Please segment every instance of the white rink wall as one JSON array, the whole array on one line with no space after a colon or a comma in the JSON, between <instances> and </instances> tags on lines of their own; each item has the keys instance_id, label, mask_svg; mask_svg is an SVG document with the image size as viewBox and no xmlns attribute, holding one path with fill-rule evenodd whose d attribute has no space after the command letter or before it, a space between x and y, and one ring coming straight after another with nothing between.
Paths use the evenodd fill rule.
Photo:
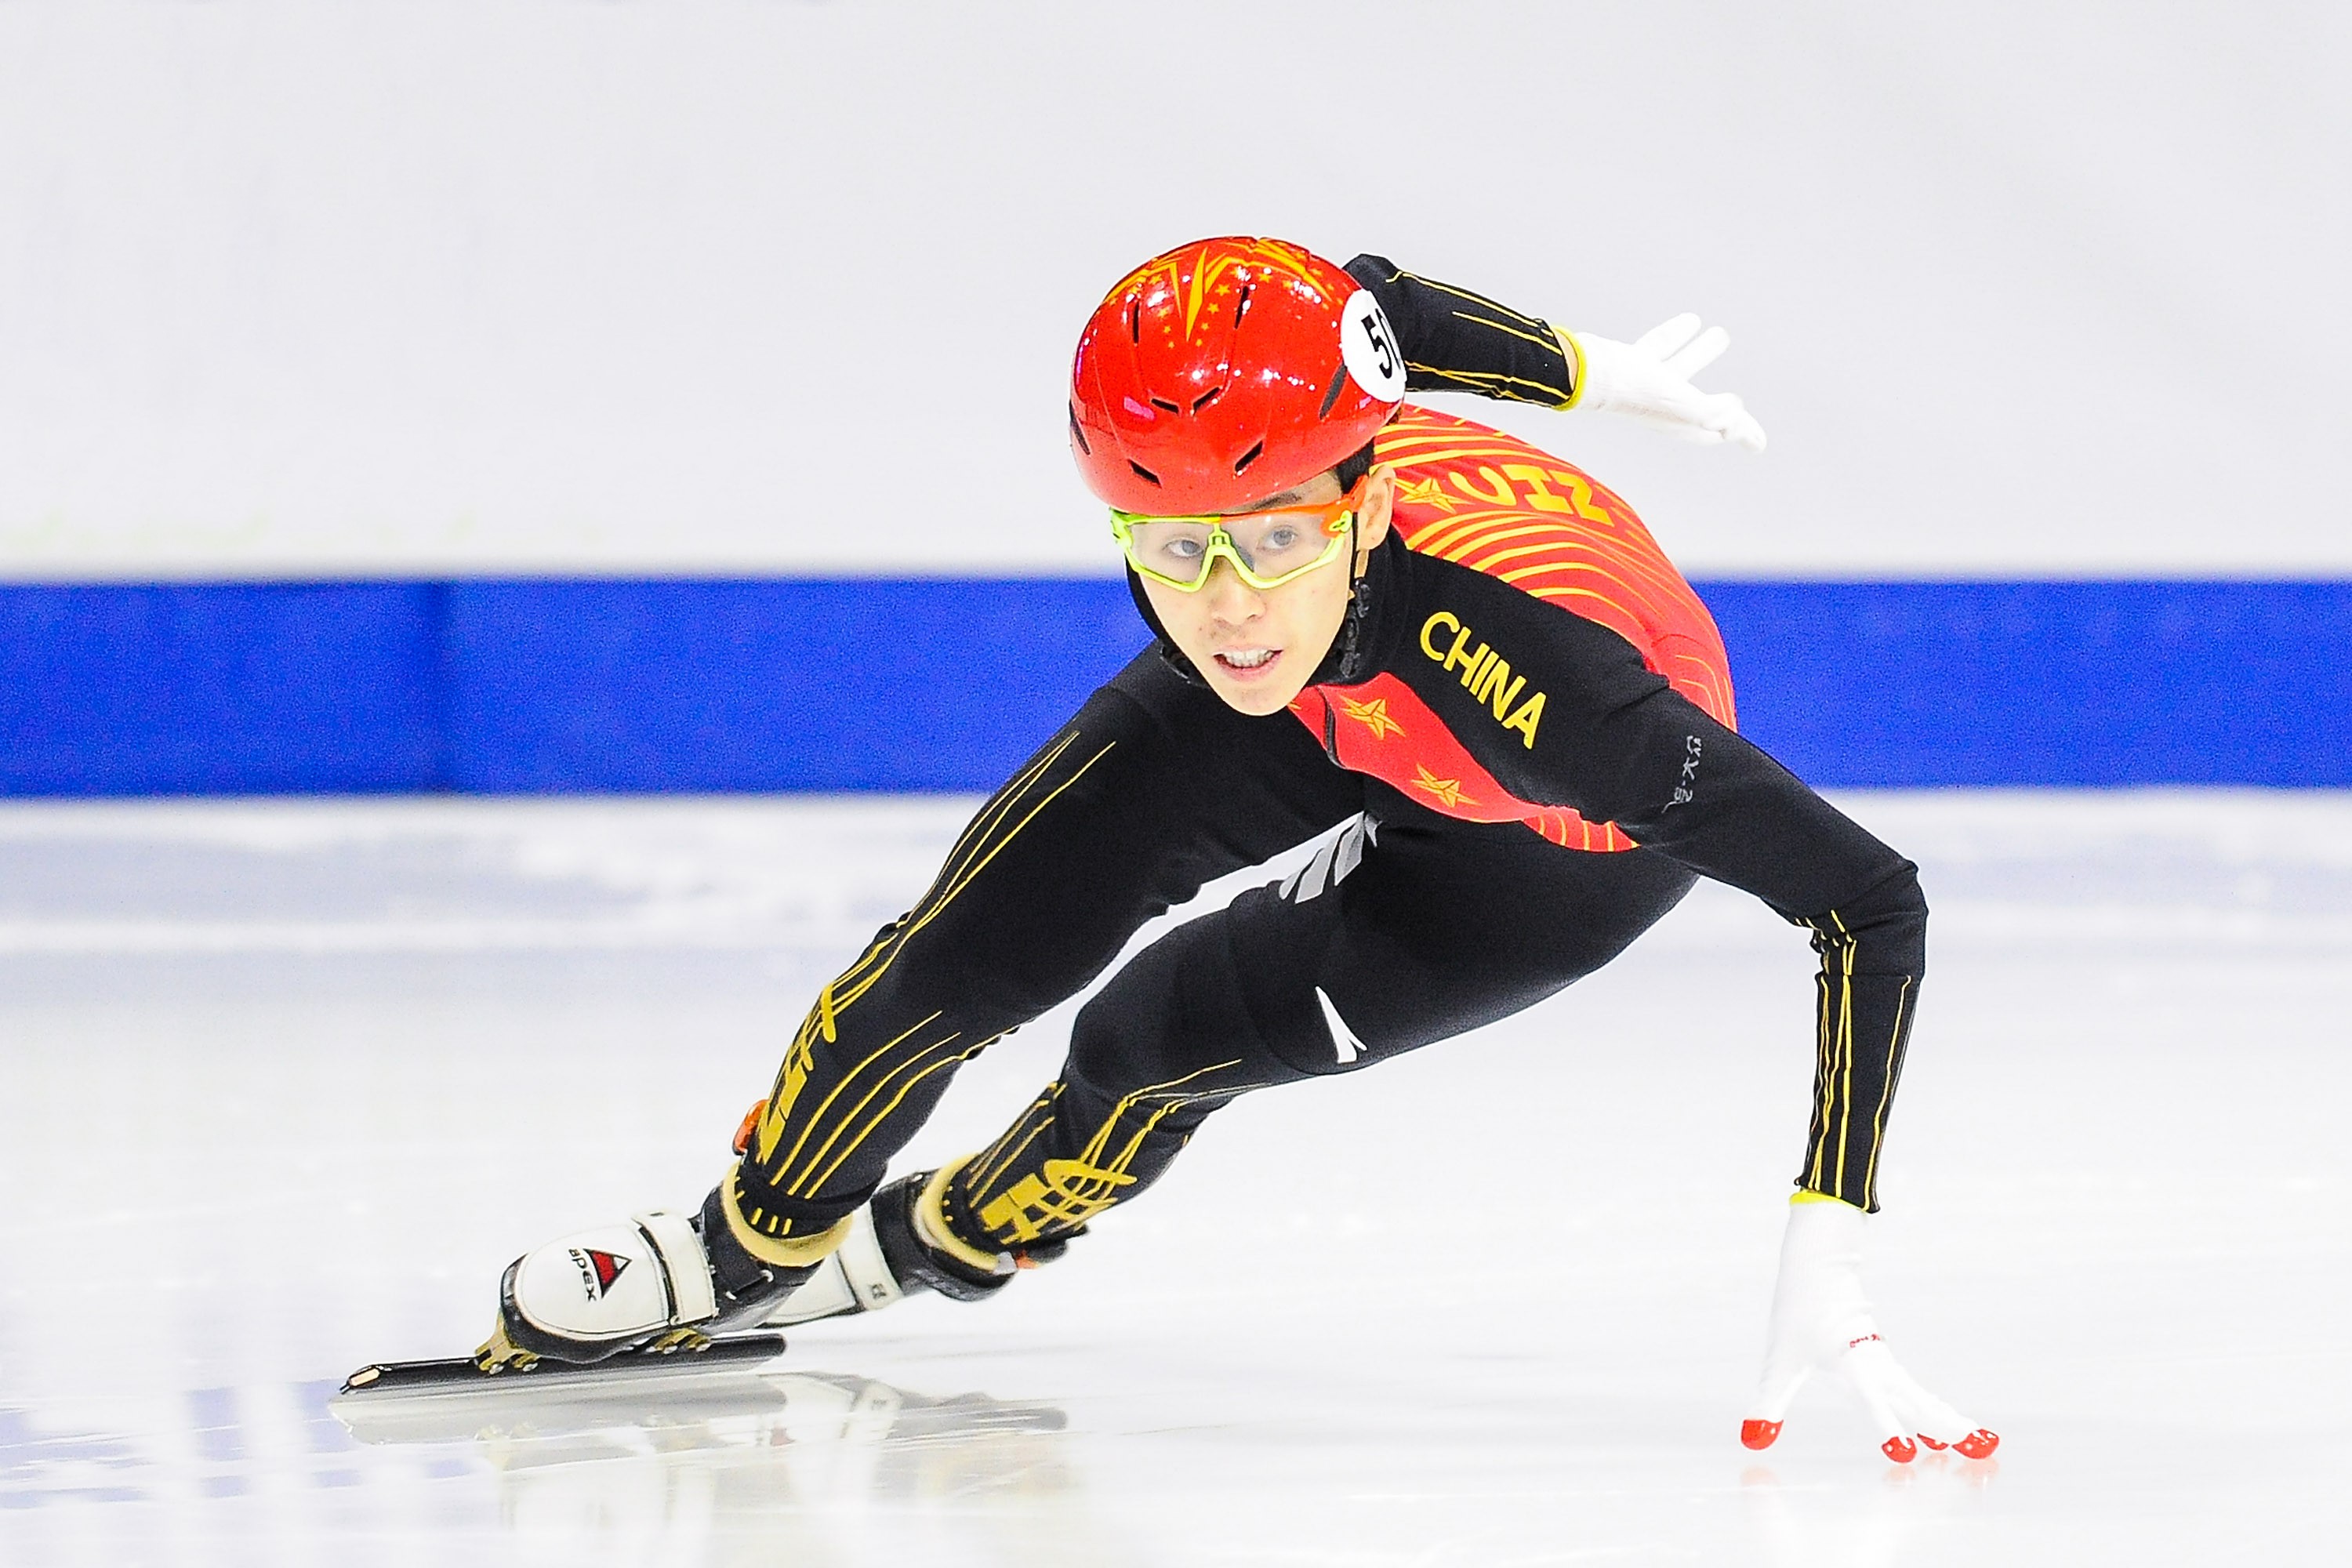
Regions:
<instances>
[{"instance_id":1,"label":"white rink wall","mask_svg":"<svg viewBox=\"0 0 2352 1568\"><path fill-rule=\"evenodd\" d=\"M1060 384L1075 329L1106 286L1142 256L1204 231L1276 231L1340 257L1367 248L1573 324L1624 338L1684 308L1730 325L1736 346L1706 380L1744 393L1774 438L1761 460L1529 410L1506 418L1615 483L1694 574L1784 576L2344 575L2352 572L2347 390L2352 15L2340 6L1087 5L370 0L325 6L251 0L15 0L0 5L0 579L690 573L1105 573L1107 552L1064 450Z\"/></svg>"}]
</instances>

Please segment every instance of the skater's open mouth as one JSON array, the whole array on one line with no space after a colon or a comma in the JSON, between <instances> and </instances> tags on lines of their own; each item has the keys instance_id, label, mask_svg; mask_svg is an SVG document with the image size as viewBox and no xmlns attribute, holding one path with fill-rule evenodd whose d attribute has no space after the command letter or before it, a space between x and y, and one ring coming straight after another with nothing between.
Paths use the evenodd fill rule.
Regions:
<instances>
[{"instance_id":1,"label":"skater's open mouth","mask_svg":"<svg viewBox=\"0 0 2352 1568\"><path fill-rule=\"evenodd\" d=\"M1270 668L1281 658L1281 650L1263 647L1246 647L1218 650L1213 656L1217 663L1231 674L1245 677L1254 676Z\"/></svg>"}]
</instances>

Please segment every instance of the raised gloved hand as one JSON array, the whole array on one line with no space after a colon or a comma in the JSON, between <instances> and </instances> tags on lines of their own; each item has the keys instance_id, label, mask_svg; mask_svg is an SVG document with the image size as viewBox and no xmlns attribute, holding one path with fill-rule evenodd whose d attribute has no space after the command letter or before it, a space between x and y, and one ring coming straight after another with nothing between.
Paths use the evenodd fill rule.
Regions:
<instances>
[{"instance_id":1,"label":"raised gloved hand","mask_svg":"<svg viewBox=\"0 0 2352 1568\"><path fill-rule=\"evenodd\" d=\"M1875 1324L1860 1277L1864 1211L1839 1200L1807 1191L1792 1199L1771 1312L1769 1344L1761 1379L1740 1435L1746 1447L1760 1450L1775 1442L1795 1394L1815 1370L1831 1370L1854 1387L1885 1438L1881 1450L1895 1463L1909 1463L1917 1452L1914 1436L1932 1448L1953 1447L1969 1459L1991 1456L2000 1439L1922 1387L1894 1358Z\"/></svg>"},{"instance_id":2,"label":"raised gloved hand","mask_svg":"<svg viewBox=\"0 0 2352 1568\"><path fill-rule=\"evenodd\" d=\"M1765 449L1765 433L1735 394L1701 392L1689 380L1728 348L1729 335L1721 326L1702 330L1698 316L1685 313L1668 320L1629 344L1581 332L1559 331L1564 346L1577 365L1576 395L1567 406L1615 413L1695 442L1713 444L1729 440L1753 452Z\"/></svg>"}]
</instances>

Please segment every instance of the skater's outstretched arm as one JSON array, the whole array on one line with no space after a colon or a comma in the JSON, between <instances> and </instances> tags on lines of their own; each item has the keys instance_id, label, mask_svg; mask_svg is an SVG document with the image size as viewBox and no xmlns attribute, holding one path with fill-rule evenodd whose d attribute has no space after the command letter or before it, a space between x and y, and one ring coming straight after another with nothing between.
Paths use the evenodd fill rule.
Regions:
<instances>
[{"instance_id":1,"label":"skater's outstretched arm","mask_svg":"<svg viewBox=\"0 0 2352 1568\"><path fill-rule=\"evenodd\" d=\"M1820 1033L1812 1123L1799 1184L1867 1209L1875 1208L1878 1156L1924 971L1927 909L1913 866L1649 668L1634 647L1611 627L1525 595L1507 598L1482 589L1485 580L1458 570L1433 580L1452 608L1430 617L1420 640L1430 668L1449 668L1450 648L1481 637L1510 654L1510 690L1541 694L1487 705L1464 683L1438 683L1432 701L1477 749L1475 756L1514 798L1573 808L1587 823L1612 823L1634 842L1758 897L1808 932L1822 962L1817 991ZM1517 715L1512 729L1496 717L1507 710ZM1424 574L1449 570L1423 562Z\"/></svg>"},{"instance_id":2,"label":"skater's outstretched arm","mask_svg":"<svg viewBox=\"0 0 2352 1568\"><path fill-rule=\"evenodd\" d=\"M1906 1463L1922 1442L1985 1458L2000 1440L1916 1383L1889 1352L1860 1280L1865 1213L1876 1208L1880 1155L1924 977L1927 909L1913 865L1822 798L1758 747L1717 721L1643 666L1630 644L1597 624L1563 616L1537 667L1554 699L1511 784L1523 798L1559 800L1592 820L1612 821L1643 847L1756 895L1808 932L1821 961L1816 984L1816 1056L1811 1115L1786 1236L1762 1377L1741 1436L1750 1448L1770 1445L1799 1388L1814 1370L1828 1370L1854 1387L1879 1427L1887 1457Z\"/></svg>"},{"instance_id":3,"label":"skater's outstretched arm","mask_svg":"<svg viewBox=\"0 0 2352 1568\"><path fill-rule=\"evenodd\" d=\"M1559 327L1457 286L1413 274L1378 256L1364 255L1347 264L1349 275L1374 294L1401 340L1407 363L1407 386L1413 390L1462 392L1558 408L1613 413L1704 445L1730 441L1754 451L1764 449L1765 433L1735 394L1701 392L1690 380L1727 349L1730 336L1719 326L1703 330L1697 315L1676 315L1629 343Z\"/></svg>"}]
</instances>

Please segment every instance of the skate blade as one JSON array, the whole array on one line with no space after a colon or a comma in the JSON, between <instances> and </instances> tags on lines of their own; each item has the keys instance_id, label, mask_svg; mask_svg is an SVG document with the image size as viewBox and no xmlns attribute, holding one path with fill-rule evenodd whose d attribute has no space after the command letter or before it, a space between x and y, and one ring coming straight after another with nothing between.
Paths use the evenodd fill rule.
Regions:
<instances>
[{"instance_id":1,"label":"skate blade","mask_svg":"<svg viewBox=\"0 0 2352 1568\"><path fill-rule=\"evenodd\" d=\"M772 1332L752 1332L709 1341L698 1349L683 1346L666 1352L651 1349L630 1352L591 1365L570 1365L541 1358L525 1369L484 1373L471 1357L374 1363L355 1371L328 1402L329 1412L362 1441L410 1441L409 1427L463 1426L474 1411L609 1405L620 1410L655 1396L670 1398L703 1386L740 1381L778 1359L785 1349L785 1336Z\"/></svg>"}]
</instances>

